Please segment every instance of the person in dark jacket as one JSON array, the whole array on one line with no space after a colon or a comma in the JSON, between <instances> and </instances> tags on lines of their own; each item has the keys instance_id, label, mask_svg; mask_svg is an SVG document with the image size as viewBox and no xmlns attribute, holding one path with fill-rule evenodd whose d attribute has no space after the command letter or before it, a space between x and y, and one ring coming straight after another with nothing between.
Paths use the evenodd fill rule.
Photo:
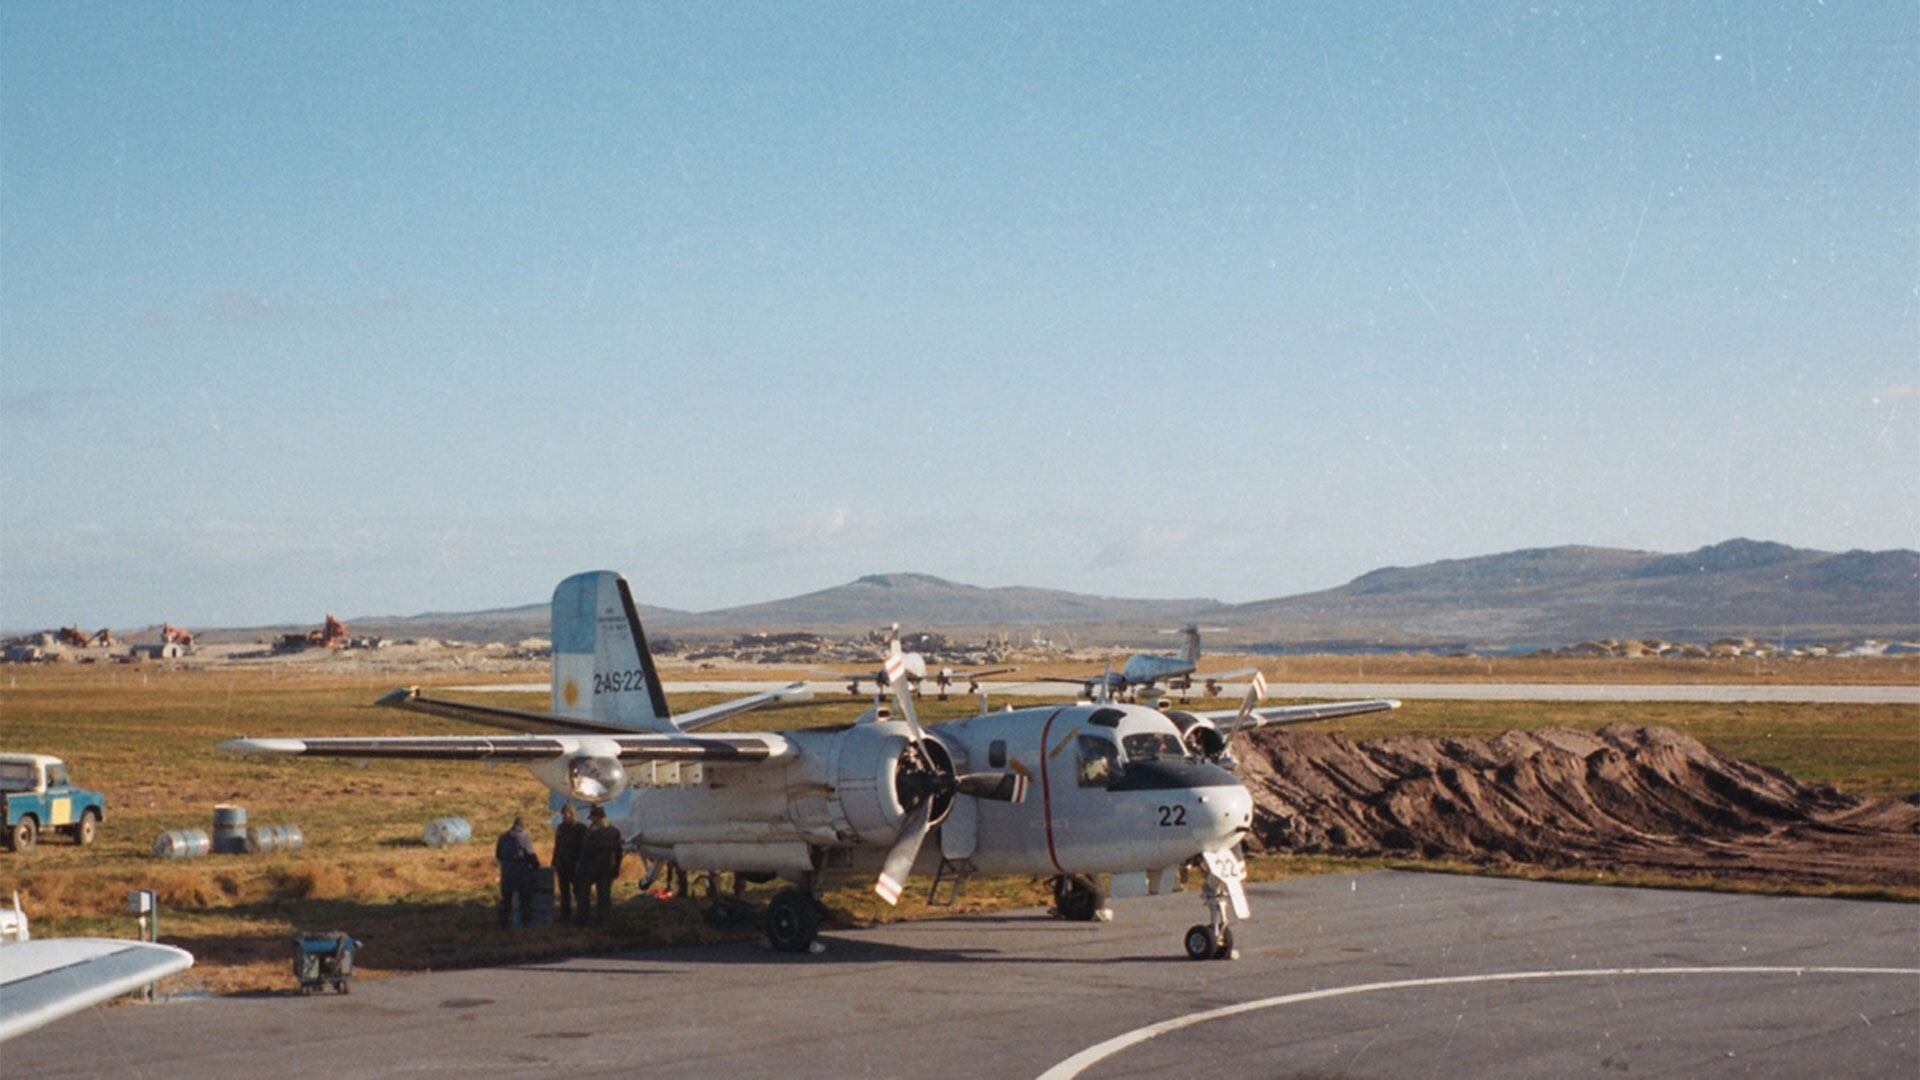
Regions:
<instances>
[{"instance_id":1,"label":"person in dark jacket","mask_svg":"<svg viewBox=\"0 0 1920 1080\"><path fill-rule=\"evenodd\" d=\"M563 922L573 921L578 861L588 829L586 825L578 821L572 803L567 803L561 809L561 822L556 828L551 863L556 877L559 905L559 919ZM586 902L582 897L580 921L584 921Z\"/></svg>"},{"instance_id":2,"label":"person in dark jacket","mask_svg":"<svg viewBox=\"0 0 1920 1080\"><path fill-rule=\"evenodd\" d=\"M609 921L611 908L611 886L620 869L624 854L624 840L617 828L608 824L603 806L595 805L589 813L590 826L584 838L576 872L580 890L578 919L584 920L587 915L589 887L593 891L595 900L594 921L603 926Z\"/></svg>"},{"instance_id":3,"label":"person in dark jacket","mask_svg":"<svg viewBox=\"0 0 1920 1080\"><path fill-rule=\"evenodd\" d=\"M526 926L530 922L532 899L539 862L523 818L516 816L511 827L499 837L496 843L496 858L500 868L500 896L498 912L500 929L509 929L513 924L513 910L517 899L521 924Z\"/></svg>"}]
</instances>

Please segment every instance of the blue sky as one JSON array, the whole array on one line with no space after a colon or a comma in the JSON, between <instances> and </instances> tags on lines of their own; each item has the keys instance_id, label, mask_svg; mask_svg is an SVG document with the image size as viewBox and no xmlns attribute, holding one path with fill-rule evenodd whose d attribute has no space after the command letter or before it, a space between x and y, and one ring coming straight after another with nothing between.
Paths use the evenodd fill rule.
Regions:
<instances>
[{"instance_id":1,"label":"blue sky","mask_svg":"<svg viewBox=\"0 0 1920 1080\"><path fill-rule=\"evenodd\" d=\"M1821 548L1920 546L1920 23L1913 4L1470 5L982 5L5 5L0 19L0 625L238 623L530 603L577 568L622 568L648 602L699 609L793 594L884 569L1124 595L1256 599L1334 585L1374 567L1569 542L1680 551L1740 534Z\"/></svg>"}]
</instances>

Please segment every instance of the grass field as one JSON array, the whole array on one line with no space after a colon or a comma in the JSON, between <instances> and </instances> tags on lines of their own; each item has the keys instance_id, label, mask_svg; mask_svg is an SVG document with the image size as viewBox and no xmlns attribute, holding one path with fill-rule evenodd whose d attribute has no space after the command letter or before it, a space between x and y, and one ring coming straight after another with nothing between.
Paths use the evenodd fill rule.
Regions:
<instances>
[{"instance_id":1,"label":"grass field","mask_svg":"<svg viewBox=\"0 0 1920 1080\"><path fill-rule=\"evenodd\" d=\"M0 854L0 895L18 887L39 935L133 934L124 898L132 888L155 888L162 907L162 938L192 950L200 960L186 984L222 991L286 986L292 930L344 928L369 943L362 961L375 974L571 953L621 945L694 941L751 934L753 928L713 929L688 900L619 904L613 928L501 935L492 924L494 869L489 842L516 813L527 815L545 852L545 789L517 767L443 766L410 762L246 762L220 755L213 745L236 735L450 733L472 729L369 705L396 682L391 676L296 674L277 669L185 671L90 667L25 669L0 676L0 750L49 752L69 760L79 783L107 791L109 814L98 845L81 850L54 836L28 854ZM1920 707L1886 706L1410 702L1403 710L1333 724L1358 738L1393 733L1476 735L1554 724L1591 730L1613 721L1672 725L1732 753L1860 793L1893 794L1920 791ZM298 823L307 840L300 852L164 862L148 855L155 834L170 828L208 828L214 803L242 803L254 824ZM848 721L862 705L837 697L739 718L733 728L790 728ZM851 886L827 897L841 925L868 919L912 917L925 911L913 890L898 910L884 909L865 887ZM998 879L971 883L960 910L1044 901L1038 883ZM469 818L478 842L436 851L418 842L423 824L445 814ZM1264 862L1263 876L1374 864L1322 859ZM972 703L925 701L921 710L929 721L966 715ZM488 701L544 709L542 696L508 696ZM622 895L632 896L638 860L630 860ZM686 709L715 699L690 697L674 703ZM458 673L436 676L441 682L472 681ZM1694 887L1705 882L1646 882Z\"/></svg>"}]
</instances>

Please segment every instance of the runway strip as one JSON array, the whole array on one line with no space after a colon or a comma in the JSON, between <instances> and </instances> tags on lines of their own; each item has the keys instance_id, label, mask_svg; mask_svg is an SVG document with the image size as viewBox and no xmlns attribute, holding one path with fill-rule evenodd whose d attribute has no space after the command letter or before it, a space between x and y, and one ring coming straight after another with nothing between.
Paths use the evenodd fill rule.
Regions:
<instances>
[{"instance_id":1,"label":"runway strip","mask_svg":"<svg viewBox=\"0 0 1920 1080\"><path fill-rule=\"evenodd\" d=\"M1806 975L1811 974L1920 977L1920 968L1807 967L1747 966L1721 967L1621 968L1520 972L1413 979L1363 984L1283 995L1197 1012L1136 1029L1085 1049L1044 1072L1038 1080L1071 1080L1092 1066L1131 1047L1164 1034L1211 1021L1297 1003L1376 992L1438 986L1554 979L1719 975Z\"/></svg>"},{"instance_id":2,"label":"runway strip","mask_svg":"<svg viewBox=\"0 0 1920 1080\"><path fill-rule=\"evenodd\" d=\"M1920 704L1920 686L1897 685L1445 683L1287 683L1276 681L1269 683L1270 699L1395 698L1405 700L1599 702L1792 703L1801 704ZM1011 697L1065 700L1075 694L1074 686L1055 683L988 682L980 688L992 699ZM664 684L668 693L699 693L754 694L781 684L776 681L723 680L715 681L671 681ZM466 693L548 692L549 682L455 686L442 689ZM848 695L845 681L807 681L807 688L822 699L842 698L850 702L866 701L871 695ZM1223 683L1223 695L1232 699L1245 693L1246 683ZM968 696L956 689L954 697Z\"/></svg>"},{"instance_id":3,"label":"runway strip","mask_svg":"<svg viewBox=\"0 0 1920 1080\"><path fill-rule=\"evenodd\" d=\"M1920 907L1911 904L1581 886L1434 874L1366 871L1252 884L1253 919L1235 927L1240 961L1195 963L1184 956L1182 933L1205 913L1195 892L1117 900L1113 923L1061 923L1032 908L823 933L824 953L790 957L757 940L623 953L613 937L598 954L361 982L349 996L282 993L93 1009L0 1046L6 1074L46 1078L221 1076L451 1078L718 1076L754 1080L911 1076L924 1079L1037 1076L1078 1061L1085 1077L1464 1076L1502 1080L1562 1075L1777 1076L1911 1076L1920 1026ZM388 904L343 898L335 923L351 933ZM1608 977L1603 974L1710 968L1710 977ZM360 963L378 968L384 943L367 927ZM279 934L259 932L260 953L285 945ZM1092 1061L1088 1047L1126 1050ZM1902 971L1869 977L1833 971Z\"/></svg>"}]
</instances>

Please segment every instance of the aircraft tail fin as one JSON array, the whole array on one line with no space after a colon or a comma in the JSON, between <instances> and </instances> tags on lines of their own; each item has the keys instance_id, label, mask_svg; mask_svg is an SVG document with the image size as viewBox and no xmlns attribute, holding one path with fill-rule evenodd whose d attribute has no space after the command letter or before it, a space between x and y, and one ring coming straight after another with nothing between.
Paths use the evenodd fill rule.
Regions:
<instances>
[{"instance_id":1,"label":"aircraft tail fin","mask_svg":"<svg viewBox=\"0 0 1920 1080\"><path fill-rule=\"evenodd\" d=\"M1180 631L1183 637L1183 646L1180 657L1189 664L1197 664L1199 659L1201 650L1200 641L1200 627L1189 625Z\"/></svg>"},{"instance_id":2,"label":"aircraft tail fin","mask_svg":"<svg viewBox=\"0 0 1920 1080\"><path fill-rule=\"evenodd\" d=\"M553 661L552 710L555 714L644 731L677 733L626 578L612 571L592 571L569 576L557 586L552 596L551 627Z\"/></svg>"}]
</instances>

